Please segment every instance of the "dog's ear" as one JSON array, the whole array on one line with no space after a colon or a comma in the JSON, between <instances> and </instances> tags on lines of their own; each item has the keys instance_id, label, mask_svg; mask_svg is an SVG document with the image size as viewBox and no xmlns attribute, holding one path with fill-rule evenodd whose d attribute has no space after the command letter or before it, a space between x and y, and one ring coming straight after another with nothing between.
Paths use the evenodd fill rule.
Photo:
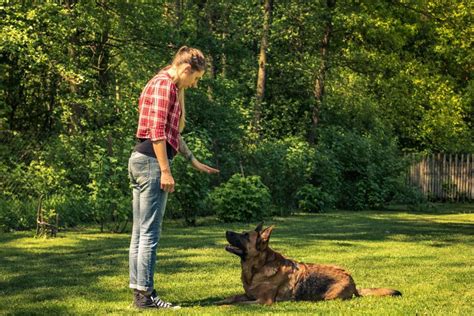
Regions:
<instances>
[{"instance_id":1,"label":"dog's ear","mask_svg":"<svg viewBox=\"0 0 474 316\"><path fill-rule=\"evenodd\" d=\"M262 229L263 225L263 222L262 222L259 224L258 225L255 229L255 231L260 233Z\"/></svg>"},{"instance_id":2,"label":"dog's ear","mask_svg":"<svg viewBox=\"0 0 474 316\"><path fill-rule=\"evenodd\" d=\"M260 233L260 237L264 242L268 242L269 239L272 231L274 227L274 225L272 225L268 227Z\"/></svg>"},{"instance_id":3,"label":"dog's ear","mask_svg":"<svg viewBox=\"0 0 474 316\"><path fill-rule=\"evenodd\" d=\"M266 228L262 231L258 233L258 237L256 243L256 249L259 251L263 251L267 248L269 241L270 236L274 227L273 225Z\"/></svg>"}]
</instances>

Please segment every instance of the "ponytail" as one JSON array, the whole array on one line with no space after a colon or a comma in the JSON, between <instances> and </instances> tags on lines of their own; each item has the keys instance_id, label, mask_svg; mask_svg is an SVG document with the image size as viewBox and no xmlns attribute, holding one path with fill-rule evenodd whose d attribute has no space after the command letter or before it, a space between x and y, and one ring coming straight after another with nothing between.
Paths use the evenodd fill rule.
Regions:
<instances>
[{"instance_id":1,"label":"ponytail","mask_svg":"<svg viewBox=\"0 0 474 316\"><path fill-rule=\"evenodd\" d=\"M204 56L202 52L198 49L185 46L182 46L177 52L173 59L172 66L178 66L184 63L190 64L192 71L204 71L206 68L206 61ZM185 108L184 93L184 89L179 88L178 91L178 99L180 103L181 107L181 115L179 123L179 131L180 133L184 130L186 113Z\"/></svg>"}]
</instances>

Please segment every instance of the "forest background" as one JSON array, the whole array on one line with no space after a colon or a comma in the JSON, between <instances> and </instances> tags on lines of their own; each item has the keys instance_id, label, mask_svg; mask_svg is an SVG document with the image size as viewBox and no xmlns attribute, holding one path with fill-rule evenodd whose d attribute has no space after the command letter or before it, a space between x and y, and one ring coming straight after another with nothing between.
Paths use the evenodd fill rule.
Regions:
<instances>
[{"instance_id":1,"label":"forest background","mask_svg":"<svg viewBox=\"0 0 474 316\"><path fill-rule=\"evenodd\" d=\"M416 188L407 185L406 171L414 156L430 153L474 153L473 51L472 2L465 0L430 1L426 0L343 1L337 0L306 1L272 0L259 1L185 0L143 2L127 1L69 1L53 2L5 1L0 5L0 181L2 188L0 199L0 228L5 231L35 228L38 209L46 221L58 220L61 228L94 222L111 231L125 231L131 216L131 195L127 172L127 160L135 143L138 97L146 82L161 68L169 64L176 51L182 44L200 48L208 58L209 67L198 89L186 90L187 124L184 136L196 157L222 170L218 176L210 177L196 172L179 156L173 163L173 174L177 183L176 192L171 195L166 216L185 219L192 226L198 217L215 216L224 221L250 221L273 215L289 215L296 211L319 212L334 208L353 210L380 208L397 203L417 205L427 200Z\"/></svg>"}]
</instances>

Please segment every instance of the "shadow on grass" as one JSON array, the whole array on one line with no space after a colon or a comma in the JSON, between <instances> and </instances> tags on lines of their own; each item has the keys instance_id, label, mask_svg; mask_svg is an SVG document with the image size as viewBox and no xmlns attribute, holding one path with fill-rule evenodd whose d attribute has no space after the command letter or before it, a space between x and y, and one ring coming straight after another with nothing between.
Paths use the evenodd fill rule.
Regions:
<instances>
[{"instance_id":1,"label":"shadow on grass","mask_svg":"<svg viewBox=\"0 0 474 316\"><path fill-rule=\"evenodd\" d=\"M66 238L76 241L71 245L52 244L48 246L21 248L17 246L29 240L24 233L0 235L0 272L4 277L0 278L0 296L24 299L27 292L32 294L27 304L18 306L15 313L34 314L38 311L36 304L40 303L45 313L62 314L66 312L60 303L67 296L80 297L94 305L112 301L122 305L124 301L131 301L130 291L125 291L127 284L120 284L102 289L99 281L105 277L111 277L128 274L128 254L129 238L128 234L99 236L95 233L80 232L77 238L71 232ZM327 214L298 215L287 218L277 218L267 224L276 224L272 239L280 245L303 247L316 244L320 241L332 241L339 251L356 252L363 246L352 241L379 241L390 240L396 235L403 236L403 240L408 242L433 240L432 247L446 247L474 234L474 225L469 223L440 223L422 218L408 219L400 219L390 212L386 213L363 212L359 213L336 212ZM256 225L234 223L188 228L169 225L164 229L158 255L158 271L166 275L188 270L203 271L219 271L222 264L213 256L202 262L190 260L197 255L191 250L206 248L222 251L222 256L231 256L224 251L226 230L244 231ZM184 306L210 306L225 297L213 296L198 300L180 302ZM179 250L189 251L189 253L183 253ZM385 260L378 257L373 260ZM49 240L45 240L44 244L48 244Z\"/></svg>"},{"instance_id":2,"label":"shadow on grass","mask_svg":"<svg viewBox=\"0 0 474 316\"><path fill-rule=\"evenodd\" d=\"M202 307L217 306L216 303L226 298L222 296L214 296L212 297L208 297L204 299L193 300L185 301L181 301L180 304L181 307L194 307L198 306Z\"/></svg>"},{"instance_id":3,"label":"shadow on grass","mask_svg":"<svg viewBox=\"0 0 474 316\"><path fill-rule=\"evenodd\" d=\"M367 212L361 213L345 213L339 212L316 215L303 215L282 219L276 221L276 229L273 231L272 238L294 241L302 245L309 243L313 244L319 240L331 240L336 242L342 246L353 246L350 241L378 241L391 240L396 235L402 235L404 241L411 242L425 240L436 240L439 246L443 247L459 240L460 236L474 236L474 224L470 223L446 223L425 219L400 219L395 217L385 216L379 217Z\"/></svg>"},{"instance_id":4,"label":"shadow on grass","mask_svg":"<svg viewBox=\"0 0 474 316\"><path fill-rule=\"evenodd\" d=\"M474 203L465 203L447 202L443 203L439 202L429 202L419 206L418 209L416 207L405 205L391 205L386 208L386 211L404 212L408 212L412 214L437 215L462 214L470 214L474 213Z\"/></svg>"}]
</instances>

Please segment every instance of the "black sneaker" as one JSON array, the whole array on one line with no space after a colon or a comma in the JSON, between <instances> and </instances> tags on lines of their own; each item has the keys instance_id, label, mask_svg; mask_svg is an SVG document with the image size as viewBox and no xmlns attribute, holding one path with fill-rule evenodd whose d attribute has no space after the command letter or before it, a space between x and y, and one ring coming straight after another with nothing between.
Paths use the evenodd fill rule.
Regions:
<instances>
[{"instance_id":1,"label":"black sneaker","mask_svg":"<svg viewBox=\"0 0 474 316\"><path fill-rule=\"evenodd\" d=\"M168 302L166 302L160 299L157 295L155 290L154 289L150 296L145 295L138 291L134 291L134 298L135 306L138 308L150 308L171 309L179 309L180 307L181 306L174 305Z\"/></svg>"}]
</instances>

